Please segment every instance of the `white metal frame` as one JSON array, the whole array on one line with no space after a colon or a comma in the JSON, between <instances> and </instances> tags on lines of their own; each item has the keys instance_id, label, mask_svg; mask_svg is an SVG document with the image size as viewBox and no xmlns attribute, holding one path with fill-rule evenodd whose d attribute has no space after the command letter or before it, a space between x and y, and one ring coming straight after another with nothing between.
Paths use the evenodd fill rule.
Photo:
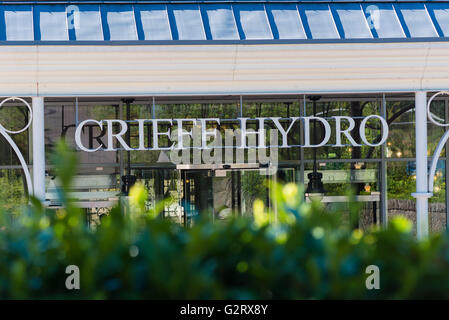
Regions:
<instances>
[{"instance_id":1,"label":"white metal frame","mask_svg":"<svg viewBox=\"0 0 449 320\"><path fill-rule=\"evenodd\" d=\"M15 101L17 100L25 104L28 109L29 113L29 118L28 122L22 129L15 131L6 129L1 123L0 126L0 133L7 141L13 149L17 156L20 162L23 171L25 175L27 185L28 193L33 195L33 187L31 178L29 170L25 160L20 150L17 145L14 141L8 134L18 134L23 132L28 129L32 122L33 116L33 112L28 102L23 99L16 97L11 97L3 100L0 104L1 109L5 103L9 101Z\"/></svg>"},{"instance_id":2,"label":"white metal frame","mask_svg":"<svg viewBox=\"0 0 449 320\"><path fill-rule=\"evenodd\" d=\"M32 131L33 149L33 176L34 196L42 201L45 201L45 139L44 104L44 97L32 97L33 113Z\"/></svg>"},{"instance_id":3,"label":"white metal frame","mask_svg":"<svg viewBox=\"0 0 449 320\"><path fill-rule=\"evenodd\" d=\"M428 192L427 159L427 119L426 115L427 103L427 96L425 91L417 91L415 94L415 120L416 168L416 192L411 195L416 198L416 215L417 237L420 239L427 237L429 232L428 217L428 199L433 194Z\"/></svg>"}]
</instances>

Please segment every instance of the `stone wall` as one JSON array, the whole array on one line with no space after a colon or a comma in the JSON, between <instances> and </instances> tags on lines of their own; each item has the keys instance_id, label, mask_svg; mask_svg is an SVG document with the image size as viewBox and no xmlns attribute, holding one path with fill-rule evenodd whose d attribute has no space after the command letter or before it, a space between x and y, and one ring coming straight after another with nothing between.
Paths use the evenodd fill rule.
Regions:
<instances>
[{"instance_id":1,"label":"stone wall","mask_svg":"<svg viewBox=\"0 0 449 320\"><path fill-rule=\"evenodd\" d=\"M401 215L413 222L415 226L414 233L416 233L416 204L414 200L392 199L388 201L388 220L395 216ZM446 208L444 203L429 203L429 222L430 232L440 232L446 230ZM374 208L372 202L368 202L364 204L359 221L359 228L366 230L374 224L374 212L377 211L375 216L378 223L380 221L379 212L379 203L376 204L376 208ZM350 221L347 213L344 209L343 214L345 224Z\"/></svg>"},{"instance_id":2,"label":"stone wall","mask_svg":"<svg viewBox=\"0 0 449 320\"><path fill-rule=\"evenodd\" d=\"M416 204L414 200L409 200L389 199L388 202L388 216L391 220L391 218L397 215L402 215L406 217L413 222L416 227ZM431 232L437 232L445 230L446 226L446 207L444 203L429 203L429 226Z\"/></svg>"}]
</instances>

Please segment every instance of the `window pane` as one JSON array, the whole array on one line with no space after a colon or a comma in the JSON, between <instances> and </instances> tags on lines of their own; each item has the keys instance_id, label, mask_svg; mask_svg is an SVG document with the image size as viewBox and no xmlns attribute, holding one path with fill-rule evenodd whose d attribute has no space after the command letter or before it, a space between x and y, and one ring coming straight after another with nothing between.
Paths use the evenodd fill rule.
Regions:
<instances>
[{"instance_id":1,"label":"window pane","mask_svg":"<svg viewBox=\"0 0 449 320\"><path fill-rule=\"evenodd\" d=\"M5 169L0 171L0 210L6 213L9 217L13 219L17 217L21 212L21 207L27 203L26 184L24 176L22 170L16 169Z\"/></svg>"},{"instance_id":2,"label":"window pane","mask_svg":"<svg viewBox=\"0 0 449 320\"><path fill-rule=\"evenodd\" d=\"M414 110L415 102L413 101L387 101L387 115L389 126L389 136L387 140L387 147L386 156L389 158L410 158L415 156L415 108Z\"/></svg>"}]
</instances>

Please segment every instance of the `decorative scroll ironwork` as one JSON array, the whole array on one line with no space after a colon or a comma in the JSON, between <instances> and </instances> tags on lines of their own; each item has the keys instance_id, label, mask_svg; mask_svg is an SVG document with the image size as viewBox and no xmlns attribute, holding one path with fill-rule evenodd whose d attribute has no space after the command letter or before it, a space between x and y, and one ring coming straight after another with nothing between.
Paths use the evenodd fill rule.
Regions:
<instances>
[{"instance_id":1,"label":"decorative scroll ironwork","mask_svg":"<svg viewBox=\"0 0 449 320\"><path fill-rule=\"evenodd\" d=\"M28 194L32 194L33 190L31 178L29 170L25 160L20 150L14 141L10 136L10 134L18 134L23 132L27 130L30 126L32 122L32 109L28 102L21 98L15 97L9 97L0 102L0 110L6 102L11 101L15 101L17 100L25 104L29 111L29 118L28 122L22 129L15 131L6 129L0 122L0 134L3 136L13 149L19 160L25 175L27 186Z\"/></svg>"},{"instance_id":2,"label":"decorative scroll ironwork","mask_svg":"<svg viewBox=\"0 0 449 320\"><path fill-rule=\"evenodd\" d=\"M433 156L428 177L428 192L433 194L434 182L434 178L436 171L437 163L440 155L446 143L449 138L449 130L447 130L442 137L439 142ZM434 124L438 126L444 127L448 127L449 123L442 123L435 120L431 113L430 107L432 102L437 96L444 95L449 95L449 91L442 91L433 95L429 100L427 104L427 115L429 120Z\"/></svg>"}]
</instances>

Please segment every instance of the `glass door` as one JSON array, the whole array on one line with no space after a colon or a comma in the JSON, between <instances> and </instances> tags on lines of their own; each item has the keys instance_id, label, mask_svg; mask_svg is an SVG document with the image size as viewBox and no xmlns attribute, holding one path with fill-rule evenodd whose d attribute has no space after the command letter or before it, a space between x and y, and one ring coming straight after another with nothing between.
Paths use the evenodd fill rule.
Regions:
<instances>
[{"instance_id":1,"label":"glass door","mask_svg":"<svg viewBox=\"0 0 449 320\"><path fill-rule=\"evenodd\" d=\"M276 179L276 175L272 176L264 174L260 169L212 169L208 168L180 169L165 167L154 167L150 168L133 169L132 173L136 175L138 181L144 184L148 192L147 208L155 208L157 203L166 199L172 199L165 203L161 217L190 227L200 215L209 217L213 222L218 223L224 222L236 216L246 216L251 218L253 202L257 199L262 200L268 208L272 208L269 192L268 180Z\"/></svg>"},{"instance_id":2,"label":"glass door","mask_svg":"<svg viewBox=\"0 0 449 320\"><path fill-rule=\"evenodd\" d=\"M183 221L185 226L189 226L193 225L195 218L199 216L199 214L206 214L214 216L213 197L212 172L211 170L181 170L182 188L181 206L183 209Z\"/></svg>"}]
</instances>

